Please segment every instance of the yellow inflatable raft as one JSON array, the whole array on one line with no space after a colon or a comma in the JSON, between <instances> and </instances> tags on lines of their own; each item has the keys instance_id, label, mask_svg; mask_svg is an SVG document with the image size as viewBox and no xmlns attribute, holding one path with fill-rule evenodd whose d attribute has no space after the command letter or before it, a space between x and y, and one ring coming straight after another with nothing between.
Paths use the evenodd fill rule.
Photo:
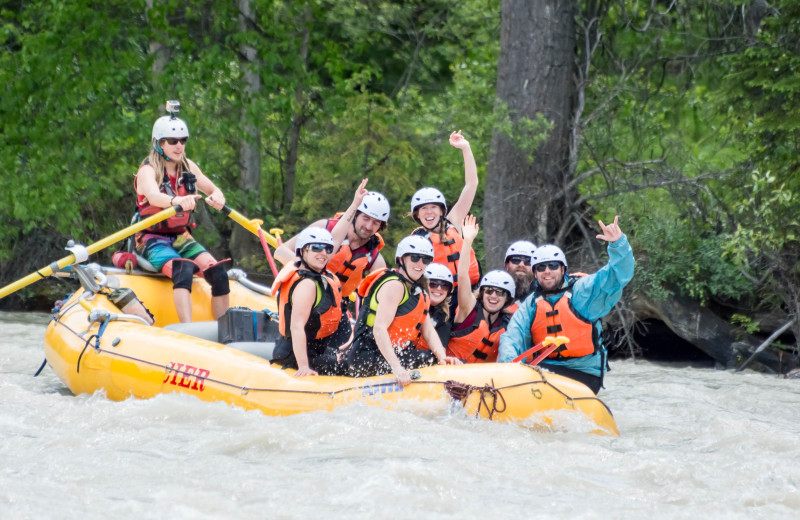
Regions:
<instances>
[{"instance_id":1,"label":"yellow inflatable raft","mask_svg":"<svg viewBox=\"0 0 800 520\"><path fill-rule=\"evenodd\" d=\"M171 281L162 276L141 273L129 274L114 268L72 266L79 271L83 288L60 305L46 331L45 346L47 363L75 395L103 390L109 399L149 398L162 393L180 392L211 402L219 401L277 416L309 411L326 411L357 402L430 414L446 413L461 405L470 414L495 420L522 422L535 428L550 429L558 426L564 413L588 424L587 431L618 436L617 426L608 408L585 385L559 375L518 363L427 367L414 372L412 384L402 388L391 375L362 378L324 376L295 378L292 371L270 364L271 349L268 344L252 342L223 344L216 341L216 325L210 313L210 288L202 278L195 278L192 292L194 324L178 324L172 300ZM267 289L248 280L241 272L231 278L231 305L258 310L277 308ZM156 318L152 327L137 316L125 313L108 298L112 287L131 288Z\"/></svg>"}]
</instances>

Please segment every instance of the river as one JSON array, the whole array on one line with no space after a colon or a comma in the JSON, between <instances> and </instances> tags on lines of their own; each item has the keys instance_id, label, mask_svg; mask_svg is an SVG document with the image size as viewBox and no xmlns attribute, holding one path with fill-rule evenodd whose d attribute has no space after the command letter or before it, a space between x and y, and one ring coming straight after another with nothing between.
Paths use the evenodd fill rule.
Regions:
<instances>
[{"instance_id":1,"label":"river","mask_svg":"<svg viewBox=\"0 0 800 520\"><path fill-rule=\"evenodd\" d=\"M102 394L73 396L47 367L38 378L32 377L43 359L43 337L48 314L0 312L0 519L58 519L155 518L201 519L414 518L439 519L602 518L625 519L657 518L794 519L800 515L800 382L751 372L739 373L630 361L613 361L601 396L614 412L622 436L615 438L568 431L536 432L514 424L500 424L456 414L428 417L358 405L336 410L276 418L222 404L211 404L176 394L148 400L108 401Z\"/></svg>"}]
</instances>

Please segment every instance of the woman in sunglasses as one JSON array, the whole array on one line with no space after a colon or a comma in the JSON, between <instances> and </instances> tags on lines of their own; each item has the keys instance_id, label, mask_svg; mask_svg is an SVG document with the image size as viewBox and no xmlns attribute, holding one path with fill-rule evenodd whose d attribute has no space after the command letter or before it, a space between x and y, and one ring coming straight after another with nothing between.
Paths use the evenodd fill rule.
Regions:
<instances>
[{"instance_id":1,"label":"woman in sunglasses","mask_svg":"<svg viewBox=\"0 0 800 520\"><path fill-rule=\"evenodd\" d=\"M442 193L437 188L427 187L418 190L412 197L410 207L412 216L421 226L411 233L426 237L432 242L434 250L434 261L446 265L455 278L458 267L458 262L462 244L461 227L464 218L470 211L478 186L477 167L469 143L459 132L450 134L450 144L454 147L462 150L465 166L465 184L457 202L449 211ZM469 280L471 285L477 284L480 278L480 267L473 251L470 247L468 252L469 266ZM456 286L460 283L456 280Z\"/></svg>"},{"instance_id":2,"label":"woman in sunglasses","mask_svg":"<svg viewBox=\"0 0 800 520\"><path fill-rule=\"evenodd\" d=\"M432 263L425 269L425 277L427 278L430 292L430 308L429 315L441 343L446 348L449 340L452 321L450 317L450 303L453 291L453 277L448 268L442 264ZM424 338L420 337L416 345L417 350L431 350Z\"/></svg>"},{"instance_id":3,"label":"woman in sunglasses","mask_svg":"<svg viewBox=\"0 0 800 520\"><path fill-rule=\"evenodd\" d=\"M495 362L498 356L499 338L505 332L509 319L515 308L514 304L515 284L511 275L502 270L494 270L489 272L481 279L477 296L472 292L468 279L468 263L466 254L459 259L458 285L459 301L447 349L448 354L456 357L468 363ZM464 241L461 252L467 252L477 235L479 229L474 216L468 215L464 222L463 229Z\"/></svg>"},{"instance_id":4,"label":"woman in sunglasses","mask_svg":"<svg viewBox=\"0 0 800 520\"><path fill-rule=\"evenodd\" d=\"M156 269L173 279L173 298L179 320L184 323L192 321L191 291L194 273L200 271L211 286L212 297L211 305L215 319L224 314L229 305L229 285L226 269L204 247L194 240L190 232L192 215L198 198L202 198L196 191L206 194L205 203L219 211L225 206L225 198L222 192L185 154L189 132L186 123L173 114L158 119L153 126L152 137L152 148L148 156L141 164L134 180L139 218L145 218L171 206L180 206L181 210L176 215L137 234L135 238L137 252Z\"/></svg>"},{"instance_id":5,"label":"woman in sunglasses","mask_svg":"<svg viewBox=\"0 0 800 520\"><path fill-rule=\"evenodd\" d=\"M608 227L598 220L602 233L596 237L608 243L609 263L592 275L575 276L567 273L567 262L563 251L553 244L538 247L533 256L535 283L534 293L521 304L509 323L506 333L501 337L499 362L509 362L532 347L540 344L548 336L565 336L571 341L542 361L541 366L586 384L596 395L602 387L603 377L607 366L606 351L602 343L601 318L608 314L621 297L623 289L633 277L635 263L630 245L618 225L618 216Z\"/></svg>"},{"instance_id":6,"label":"woman in sunglasses","mask_svg":"<svg viewBox=\"0 0 800 520\"><path fill-rule=\"evenodd\" d=\"M362 302L356 324L353 343L343 356L343 362L349 376L360 377L393 373L401 387L411 383L410 369L432 365L438 362L442 364L457 364L458 360L447 357L430 318L427 314L429 307L428 285L423 272L433 259L433 247L428 239L418 236L409 236L402 239L396 250L396 260L397 268L380 270L372 273L361 282L358 289ZM413 347L420 335L425 339L431 350L418 350Z\"/></svg>"},{"instance_id":7,"label":"woman in sunglasses","mask_svg":"<svg viewBox=\"0 0 800 520\"><path fill-rule=\"evenodd\" d=\"M368 180L364 179L356 192L353 202L331 232L321 227L308 227L298 234L294 242L296 261L288 263L277 275L272 288L272 294L277 295L279 316L279 331L282 337L277 341L273 353L273 362L283 367L296 369L295 377L314 375L335 375L337 371L336 357L339 348L347 342L352 331L348 317L342 311L342 298L341 285L337 276L327 270L328 263L347 234L347 230L352 224L356 211L367 192L365 186Z\"/></svg>"}]
</instances>

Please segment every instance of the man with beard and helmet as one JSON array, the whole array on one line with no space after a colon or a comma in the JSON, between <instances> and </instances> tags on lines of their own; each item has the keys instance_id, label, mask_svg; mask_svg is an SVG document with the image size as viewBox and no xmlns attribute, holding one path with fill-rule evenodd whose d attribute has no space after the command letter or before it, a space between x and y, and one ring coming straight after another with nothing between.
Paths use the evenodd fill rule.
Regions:
<instances>
[{"instance_id":1,"label":"man with beard and helmet","mask_svg":"<svg viewBox=\"0 0 800 520\"><path fill-rule=\"evenodd\" d=\"M521 303L527 296L531 292L534 280L532 269L532 257L536 247L532 242L525 240L518 240L510 245L506 251L504 263L506 272L510 274L514 280L515 284L515 299L516 303Z\"/></svg>"},{"instance_id":2,"label":"man with beard and helmet","mask_svg":"<svg viewBox=\"0 0 800 520\"><path fill-rule=\"evenodd\" d=\"M601 318L608 314L621 297L623 289L633 277L635 261L627 238L618 227L618 216L608 227L598 220L602 233L596 237L608 243L609 262L595 274L577 277L567 274L567 262L562 250L554 245L539 246L533 256L535 283L534 290L514 314L500 340L498 362L509 362L550 336L566 336L570 341L551 354L541 363L542 367L584 383L596 394L603 387L603 377L607 367L607 353L601 340Z\"/></svg>"},{"instance_id":3,"label":"man with beard and helmet","mask_svg":"<svg viewBox=\"0 0 800 520\"><path fill-rule=\"evenodd\" d=\"M346 301L354 292L364 277L371 272L386 268L386 263L380 252L384 246L384 242L379 232L386 229L390 214L390 204L382 194L375 192L368 192L362 199L358 207L336 215L331 219L322 219L313 223L308 227L319 227L332 231L341 218L353 223L349 227L345 240L330 259L327 268L337 276L342 286L343 306L346 306ZM275 258L284 264L295 261L295 236L275 250Z\"/></svg>"},{"instance_id":4,"label":"man with beard and helmet","mask_svg":"<svg viewBox=\"0 0 800 520\"><path fill-rule=\"evenodd\" d=\"M425 268L433 261L433 247L428 239L418 236L408 236L401 240L396 250L396 269L383 269L372 273L363 280L358 289L358 294L363 298L355 328L353 343L344 353L342 361L347 374L353 377L361 377L393 373L401 386L405 386L412 381L408 370L435 364L459 364L458 360L447 356L428 314L429 298ZM421 335L431 350L417 350L414 345Z\"/></svg>"}]
</instances>

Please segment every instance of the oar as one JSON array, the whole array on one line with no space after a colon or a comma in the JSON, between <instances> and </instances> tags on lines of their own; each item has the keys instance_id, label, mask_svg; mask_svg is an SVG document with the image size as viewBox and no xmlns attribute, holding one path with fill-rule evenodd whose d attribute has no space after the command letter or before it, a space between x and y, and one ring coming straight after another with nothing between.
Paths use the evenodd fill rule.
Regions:
<instances>
[{"instance_id":1,"label":"oar","mask_svg":"<svg viewBox=\"0 0 800 520\"><path fill-rule=\"evenodd\" d=\"M569 338L562 336L552 337L548 335L543 341L527 350L512 360L513 363L519 362L539 351L543 349L545 350L528 365L535 366L563 344L569 343Z\"/></svg>"},{"instance_id":2,"label":"oar","mask_svg":"<svg viewBox=\"0 0 800 520\"><path fill-rule=\"evenodd\" d=\"M279 237L277 241L272 235L266 235L261 227L263 221L259 219L248 219L240 213L225 205L222 210L227 216L258 237L264 250L271 269L273 272L273 276L277 277L278 271L275 263L267 243L276 249L280 244ZM273 227L269 232L274 233L277 231L284 232Z\"/></svg>"},{"instance_id":3,"label":"oar","mask_svg":"<svg viewBox=\"0 0 800 520\"><path fill-rule=\"evenodd\" d=\"M248 219L240 213L226 205L222 208L222 212L230 218L258 237L263 221L259 219ZM279 245L276 239L271 235L265 233L264 235L266 240L273 248L277 248Z\"/></svg>"},{"instance_id":4,"label":"oar","mask_svg":"<svg viewBox=\"0 0 800 520\"><path fill-rule=\"evenodd\" d=\"M85 251L81 249L75 252L86 253L79 256L87 256L95 253L126 238L131 235L175 215L176 212L183 209L179 206L174 206L163 210L156 214L85 247ZM14 292L50 275L71 264L85 260L85 258L78 258L74 253L18 280L0 289L0 299Z\"/></svg>"}]
</instances>

